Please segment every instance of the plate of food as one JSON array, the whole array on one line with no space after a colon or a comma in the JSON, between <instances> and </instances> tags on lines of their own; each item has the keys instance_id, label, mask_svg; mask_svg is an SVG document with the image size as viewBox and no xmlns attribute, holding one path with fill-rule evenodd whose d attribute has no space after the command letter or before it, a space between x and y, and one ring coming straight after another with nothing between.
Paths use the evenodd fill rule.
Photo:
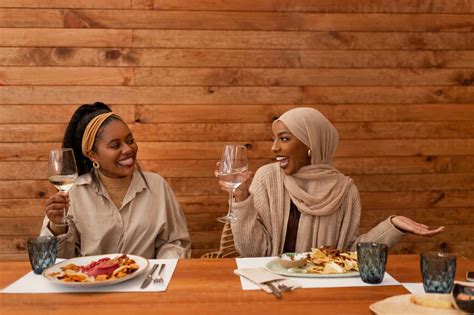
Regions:
<instances>
[{"instance_id":1,"label":"plate of food","mask_svg":"<svg viewBox=\"0 0 474 315\"><path fill-rule=\"evenodd\" d=\"M63 261L44 270L42 274L45 278L54 283L73 287L84 286L98 286L111 285L132 279L144 272L147 268L149 263L147 259L139 256L120 254L103 255L80 257L70 259Z\"/></svg>"},{"instance_id":2,"label":"plate of food","mask_svg":"<svg viewBox=\"0 0 474 315\"><path fill-rule=\"evenodd\" d=\"M278 258L267 263L265 267L268 271L286 276L295 277L319 278L346 277L359 277L357 257L357 252L343 251L328 247L313 248L311 252L303 253L284 253Z\"/></svg>"}]
</instances>

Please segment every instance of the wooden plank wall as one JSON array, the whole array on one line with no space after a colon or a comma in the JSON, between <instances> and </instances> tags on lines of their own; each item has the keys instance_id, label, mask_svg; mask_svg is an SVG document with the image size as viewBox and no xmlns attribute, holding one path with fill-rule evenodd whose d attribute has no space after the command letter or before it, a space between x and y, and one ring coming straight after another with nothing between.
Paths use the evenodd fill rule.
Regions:
<instances>
[{"instance_id":1,"label":"wooden plank wall","mask_svg":"<svg viewBox=\"0 0 474 315\"><path fill-rule=\"evenodd\" d=\"M25 238L38 233L45 200L55 189L45 180L48 149L59 146L65 126L72 112L79 104L101 101L112 105L132 127L139 144L139 158L145 169L161 173L169 181L185 211L193 242L194 257L217 248L221 226L214 218L226 212L226 196L219 190L212 171L225 142L249 143L252 170L271 160L271 121L287 109L297 106L309 106L321 110L338 128L341 140L334 165L354 178L360 190L363 204L362 232L391 214L405 215L433 226L446 225L446 232L430 239L406 237L392 251L413 253L438 248L474 257L474 0L338 0L306 1L276 0L272 1L228 0L0 0L0 259L25 259Z\"/></svg>"}]
</instances>

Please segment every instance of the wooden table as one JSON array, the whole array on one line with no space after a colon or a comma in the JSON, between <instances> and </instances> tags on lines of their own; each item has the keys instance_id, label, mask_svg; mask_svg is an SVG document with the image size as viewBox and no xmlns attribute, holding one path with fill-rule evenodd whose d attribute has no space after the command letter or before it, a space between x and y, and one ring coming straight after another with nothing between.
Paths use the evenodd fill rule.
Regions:
<instances>
[{"instance_id":1,"label":"wooden table","mask_svg":"<svg viewBox=\"0 0 474 315\"><path fill-rule=\"evenodd\" d=\"M291 314L370 314L369 305L377 301L391 296L409 293L401 286L328 288L320 289L299 289L293 292L285 293L280 301L272 295L259 291L243 291L238 277L232 274L236 266L235 259L221 259L211 260L189 259L179 261L173 277L166 292L152 293L87 293L65 294L0 294L0 315L17 314L59 314L63 315L82 314L113 315L136 314L246 314ZM400 282L421 282L418 255L391 255L388 260L387 271ZM4 288L31 270L28 262L0 262L0 287ZM457 279L462 281L468 269L474 270L474 261L458 257Z\"/></svg>"}]
</instances>

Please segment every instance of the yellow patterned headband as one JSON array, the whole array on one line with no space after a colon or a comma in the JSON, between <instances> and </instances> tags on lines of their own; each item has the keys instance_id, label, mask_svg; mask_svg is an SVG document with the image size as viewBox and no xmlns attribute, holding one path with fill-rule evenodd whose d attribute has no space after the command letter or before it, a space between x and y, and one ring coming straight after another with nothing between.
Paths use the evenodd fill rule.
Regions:
<instances>
[{"instance_id":1,"label":"yellow patterned headband","mask_svg":"<svg viewBox=\"0 0 474 315\"><path fill-rule=\"evenodd\" d=\"M112 116L116 117L122 121L121 117L116 114L112 112L107 112L94 117L88 124L84 132L82 140L82 152L85 157L88 157L87 152L92 150L96 136L98 131L102 125L108 118Z\"/></svg>"}]
</instances>

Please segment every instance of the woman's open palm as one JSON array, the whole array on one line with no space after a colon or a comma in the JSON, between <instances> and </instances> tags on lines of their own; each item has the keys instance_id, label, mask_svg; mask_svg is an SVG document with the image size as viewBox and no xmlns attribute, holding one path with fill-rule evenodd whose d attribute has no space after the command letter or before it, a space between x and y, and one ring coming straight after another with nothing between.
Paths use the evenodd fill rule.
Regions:
<instances>
[{"instance_id":1,"label":"woman's open palm","mask_svg":"<svg viewBox=\"0 0 474 315\"><path fill-rule=\"evenodd\" d=\"M445 228L442 226L435 229L431 229L426 225L417 222L409 218L402 216L396 216L391 219L392 224L399 229L407 233L411 233L417 235L430 237L440 232Z\"/></svg>"}]
</instances>

